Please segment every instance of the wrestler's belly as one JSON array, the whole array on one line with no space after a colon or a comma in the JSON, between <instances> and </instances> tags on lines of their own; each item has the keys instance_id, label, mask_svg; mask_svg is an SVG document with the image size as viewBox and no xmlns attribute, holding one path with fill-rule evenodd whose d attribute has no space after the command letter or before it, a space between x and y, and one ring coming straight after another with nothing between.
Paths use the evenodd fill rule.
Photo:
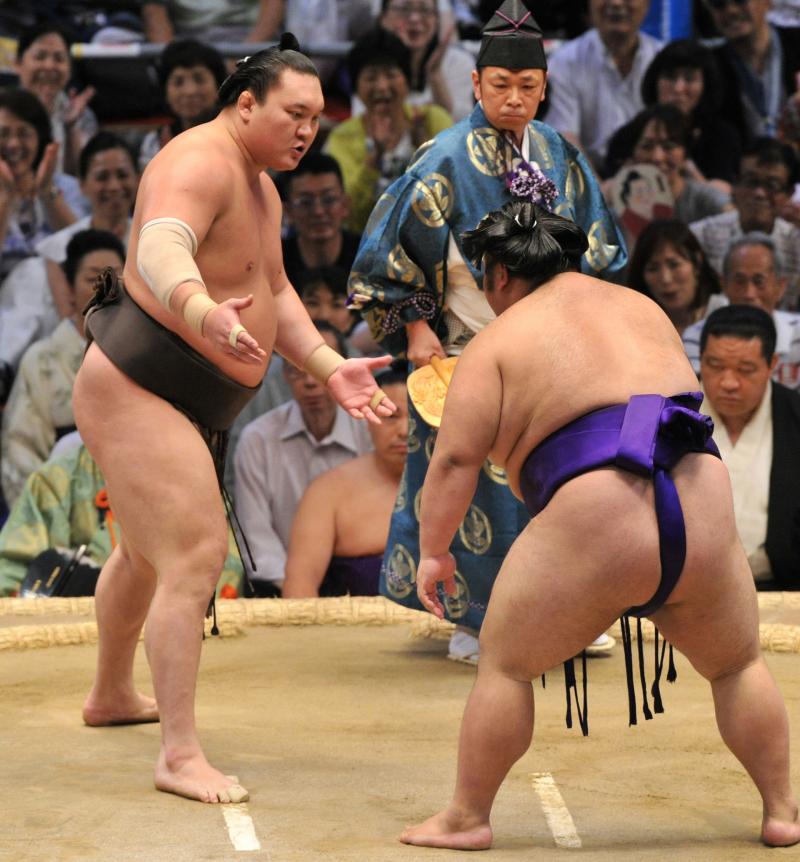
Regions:
<instances>
[{"instance_id":1,"label":"wrestler's belly","mask_svg":"<svg viewBox=\"0 0 800 862\"><path fill-rule=\"evenodd\" d=\"M196 333L181 319L165 310L155 298L148 288L135 279L127 278L125 284L129 294L138 305L165 327L173 332L232 379L246 386L253 387L258 385L266 372L276 337L276 323L273 298L268 286L264 285L258 290L252 289L254 300L251 306L241 311L240 318L242 323L266 353L268 358L259 364L247 363L218 349L207 340Z\"/></svg>"}]
</instances>

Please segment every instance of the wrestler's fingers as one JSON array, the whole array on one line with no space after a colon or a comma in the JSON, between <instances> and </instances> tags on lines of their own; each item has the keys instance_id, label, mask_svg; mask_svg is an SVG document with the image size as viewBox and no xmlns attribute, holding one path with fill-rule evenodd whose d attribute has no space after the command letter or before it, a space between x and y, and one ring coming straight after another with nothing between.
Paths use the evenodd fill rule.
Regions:
<instances>
[{"instance_id":1,"label":"wrestler's fingers","mask_svg":"<svg viewBox=\"0 0 800 862\"><path fill-rule=\"evenodd\" d=\"M361 409L355 408L348 408L348 413L354 418L359 419L363 419L365 418L363 413Z\"/></svg>"},{"instance_id":2,"label":"wrestler's fingers","mask_svg":"<svg viewBox=\"0 0 800 862\"><path fill-rule=\"evenodd\" d=\"M452 596L456 595L457 591L457 587L456 583L455 578L451 576L452 577L446 577L443 581L444 589L447 594Z\"/></svg>"},{"instance_id":3,"label":"wrestler's fingers","mask_svg":"<svg viewBox=\"0 0 800 862\"><path fill-rule=\"evenodd\" d=\"M388 366L393 361L393 357L389 354L377 357L369 357L367 360L368 367L372 370Z\"/></svg>"},{"instance_id":4,"label":"wrestler's fingers","mask_svg":"<svg viewBox=\"0 0 800 862\"><path fill-rule=\"evenodd\" d=\"M387 417L392 415L397 411L397 407L388 397L384 397L379 403L376 408L375 411L378 415Z\"/></svg>"},{"instance_id":5,"label":"wrestler's fingers","mask_svg":"<svg viewBox=\"0 0 800 862\"><path fill-rule=\"evenodd\" d=\"M370 406L365 406L367 407L362 408L362 414L365 419L370 423L379 425L383 423Z\"/></svg>"},{"instance_id":6,"label":"wrestler's fingers","mask_svg":"<svg viewBox=\"0 0 800 862\"><path fill-rule=\"evenodd\" d=\"M429 592L421 587L418 590L418 598L425 608L427 610L438 618L442 619L444 615L444 610L439 599L434 586L433 592Z\"/></svg>"}]
</instances>

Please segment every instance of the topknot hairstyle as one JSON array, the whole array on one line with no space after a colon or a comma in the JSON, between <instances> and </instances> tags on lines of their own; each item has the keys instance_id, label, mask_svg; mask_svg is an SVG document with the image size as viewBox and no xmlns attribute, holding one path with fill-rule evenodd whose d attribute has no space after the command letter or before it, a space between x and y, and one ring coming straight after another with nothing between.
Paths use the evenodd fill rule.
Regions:
<instances>
[{"instance_id":1,"label":"topknot hairstyle","mask_svg":"<svg viewBox=\"0 0 800 862\"><path fill-rule=\"evenodd\" d=\"M295 35L286 31L281 37L279 44L243 58L237 61L235 71L224 80L220 87L218 95L220 106L224 107L235 104L240 94L246 90L250 90L259 104L263 104L270 89L275 86L286 69L291 69L301 74L306 74L319 78L318 70L307 56L300 52L300 47Z\"/></svg>"},{"instance_id":2,"label":"topknot hairstyle","mask_svg":"<svg viewBox=\"0 0 800 862\"><path fill-rule=\"evenodd\" d=\"M478 270L484 264L501 263L514 275L531 281L534 289L560 273L579 269L581 257L588 248L588 240L583 230L573 222L556 215L533 203L521 201L511 201L501 208L486 215L474 230L463 233L463 247L467 257Z\"/></svg>"}]
</instances>

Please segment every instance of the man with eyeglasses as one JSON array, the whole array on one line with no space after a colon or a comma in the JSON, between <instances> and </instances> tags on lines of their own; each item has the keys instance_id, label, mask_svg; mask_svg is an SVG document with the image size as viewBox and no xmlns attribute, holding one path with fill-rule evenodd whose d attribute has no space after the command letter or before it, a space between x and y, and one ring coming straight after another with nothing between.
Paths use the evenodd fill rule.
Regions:
<instances>
[{"instance_id":1,"label":"man with eyeglasses","mask_svg":"<svg viewBox=\"0 0 800 862\"><path fill-rule=\"evenodd\" d=\"M344 191L341 169L335 158L319 151L307 154L293 172L285 175L282 187L285 211L292 228L292 233L282 241L285 271L290 281L296 289L310 270L326 266L335 266L349 272L356 254L360 240L360 235L345 229L343 225L349 214L349 200Z\"/></svg>"},{"instance_id":2,"label":"man with eyeglasses","mask_svg":"<svg viewBox=\"0 0 800 862\"><path fill-rule=\"evenodd\" d=\"M725 41L713 50L724 82L727 82L720 113L733 122L750 139L762 135L775 135L781 111L786 100L797 89L795 77L800 67L800 27L776 27L769 23L767 16L771 5L769 0L704 0L716 28Z\"/></svg>"},{"instance_id":3,"label":"man with eyeglasses","mask_svg":"<svg viewBox=\"0 0 800 862\"><path fill-rule=\"evenodd\" d=\"M800 294L800 229L779 216L780 209L788 202L800 171L800 166L792 148L769 138L758 138L753 145L745 149L733 190L734 210L705 218L690 224L712 266L718 273L723 274L723 262L732 242L748 233L759 232L769 235L775 246L777 256L787 280L787 288L779 307L796 311Z\"/></svg>"}]
</instances>

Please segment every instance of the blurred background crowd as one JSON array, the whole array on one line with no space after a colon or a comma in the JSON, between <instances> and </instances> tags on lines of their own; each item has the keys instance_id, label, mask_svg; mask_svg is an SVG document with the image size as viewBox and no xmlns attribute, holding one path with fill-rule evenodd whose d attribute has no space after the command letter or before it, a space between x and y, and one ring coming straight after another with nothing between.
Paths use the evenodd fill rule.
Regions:
<instances>
[{"instance_id":1,"label":"blurred background crowd","mask_svg":"<svg viewBox=\"0 0 800 862\"><path fill-rule=\"evenodd\" d=\"M285 269L326 341L346 355L382 353L366 325L347 305L349 273L376 201L405 170L417 147L473 112L472 75L482 27L500 0L52 0L6 0L0 8L0 476L0 595L17 594L40 575L42 555L56 551L67 565L95 570L118 539L102 476L75 431L70 392L85 346L81 312L102 269L122 269L138 181L147 164L173 136L216 115L216 91L239 57L291 30L319 67L327 104L316 144L292 174L274 176L284 205ZM651 297L671 319L698 374L733 483L737 523L760 589L797 589L800 577L800 0L527 0L544 32L548 62L547 95L535 118L554 128L586 156L629 249L627 266L607 277ZM257 596L374 593L411 433L404 389L408 366L401 355L380 380L400 411L378 428L352 421L314 379L275 357L261 389L233 429L226 479L257 567L250 574ZM233 597L245 594L242 562L233 538L218 595Z\"/></svg>"}]
</instances>

